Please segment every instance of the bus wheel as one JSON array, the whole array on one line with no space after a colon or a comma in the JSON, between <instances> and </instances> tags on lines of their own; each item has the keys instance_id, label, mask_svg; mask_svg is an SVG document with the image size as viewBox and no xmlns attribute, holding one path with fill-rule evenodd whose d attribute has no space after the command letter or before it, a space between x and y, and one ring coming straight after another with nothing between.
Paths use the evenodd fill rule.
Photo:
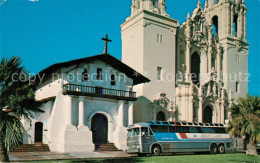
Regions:
<instances>
[{"instance_id":1,"label":"bus wheel","mask_svg":"<svg viewBox=\"0 0 260 163\"><path fill-rule=\"evenodd\" d=\"M218 151L220 154L224 154L225 152L225 146L222 144L221 143L218 147Z\"/></svg>"},{"instance_id":2,"label":"bus wheel","mask_svg":"<svg viewBox=\"0 0 260 163\"><path fill-rule=\"evenodd\" d=\"M215 144L211 144L210 149L210 154L217 154L218 150L217 145Z\"/></svg>"},{"instance_id":3,"label":"bus wheel","mask_svg":"<svg viewBox=\"0 0 260 163\"><path fill-rule=\"evenodd\" d=\"M161 152L161 150L159 146L157 145L153 147L153 153L155 156L159 156Z\"/></svg>"}]
</instances>

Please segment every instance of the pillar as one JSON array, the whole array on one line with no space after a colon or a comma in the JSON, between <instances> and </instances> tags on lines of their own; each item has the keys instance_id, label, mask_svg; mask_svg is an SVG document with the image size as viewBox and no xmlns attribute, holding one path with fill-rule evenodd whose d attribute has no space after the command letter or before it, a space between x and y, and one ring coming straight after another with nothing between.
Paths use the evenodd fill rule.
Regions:
<instances>
[{"instance_id":1,"label":"pillar","mask_svg":"<svg viewBox=\"0 0 260 163\"><path fill-rule=\"evenodd\" d=\"M246 24L246 20L247 10L245 8L244 13L244 37L243 37L245 41L246 39L246 33L247 29Z\"/></svg>"},{"instance_id":2,"label":"pillar","mask_svg":"<svg viewBox=\"0 0 260 163\"><path fill-rule=\"evenodd\" d=\"M199 89L199 101L198 116L198 122L201 123L202 123L203 119L202 120L203 112L203 88L202 85Z\"/></svg>"},{"instance_id":3,"label":"pillar","mask_svg":"<svg viewBox=\"0 0 260 163\"><path fill-rule=\"evenodd\" d=\"M243 30L243 9L240 9L238 19L238 35L237 35L240 40L242 38Z\"/></svg>"},{"instance_id":4,"label":"pillar","mask_svg":"<svg viewBox=\"0 0 260 163\"><path fill-rule=\"evenodd\" d=\"M121 100L117 103L119 104L118 113L118 127L124 127L123 123L125 122L122 120L124 120L123 116L124 110L124 102L125 101Z\"/></svg>"},{"instance_id":5,"label":"pillar","mask_svg":"<svg viewBox=\"0 0 260 163\"><path fill-rule=\"evenodd\" d=\"M225 102L223 98L221 105L221 109L220 107L221 111L221 122L219 122L224 124L225 122Z\"/></svg>"},{"instance_id":6,"label":"pillar","mask_svg":"<svg viewBox=\"0 0 260 163\"><path fill-rule=\"evenodd\" d=\"M78 107L79 111L79 113L78 122L79 120L78 125L80 126L84 126L84 97L79 97L79 109Z\"/></svg>"},{"instance_id":7,"label":"pillar","mask_svg":"<svg viewBox=\"0 0 260 163\"><path fill-rule=\"evenodd\" d=\"M226 19L228 19L227 24L228 22L227 26L228 30L228 36L231 32L231 10L230 12L231 8L229 2L228 4L227 11L228 13L227 14L228 18Z\"/></svg>"},{"instance_id":8,"label":"pillar","mask_svg":"<svg viewBox=\"0 0 260 163\"><path fill-rule=\"evenodd\" d=\"M217 67L216 65L217 73L217 81L220 81L221 79L221 74L222 76L221 71L221 51L220 46L218 43L217 56Z\"/></svg>"},{"instance_id":9,"label":"pillar","mask_svg":"<svg viewBox=\"0 0 260 163\"><path fill-rule=\"evenodd\" d=\"M186 60L186 81L189 81L189 77L191 70L190 68L191 64L191 57L190 53L191 53L190 51L191 45L190 41L191 37L191 26L190 19L190 15L188 12L187 19L187 24L186 33L187 37L186 42L187 42L186 47L186 58L185 56Z\"/></svg>"},{"instance_id":10,"label":"pillar","mask_svg":"<svg viewBox=\"0 0 260 163\"><path fill-rule=\"evenodd\" d=\"M133 124L133 120L134 112L133 114L134 110L133 111L134 107L133 109L134 101L133 103L132 101L127 104L129 105L128 108L129 106L128 111L128 125L132 125Z\"/></svg>"},{"instance_id":11,"label":"pillar","mask_svg":"<svg viewBox=\"0 0 260 163\"><path fill-rule=\"evenodd\" d=\"M72 97L70 96L65 96L65 100L66 114L66 125L68 126L72 126Z\"/></svg>"},{"instance_id":12,"label":"pillar","mask_svg":"<svg viewBox=\"0 0 260 163\"><path fill-rule=\"evenodd\" d=\"M211 61L212 57L212 47L209 47L208 54L208 73L210 74L211 73L212 65Z\"/></svg>"},{"instance_id":13,"label":"pillar","mask_svg":"<svg viewBox=\"0 0 260 163\"><path fill-rule=\"evenodd\" d=\"M191 68L190 67L191 63L190 59L191 61L190 50L190 46L191 48L190 41L187 42L186 53L186 58L185 56L186 60L186 81L189 81L189 76L191 72Z\"/></svg>"}]
</instances>

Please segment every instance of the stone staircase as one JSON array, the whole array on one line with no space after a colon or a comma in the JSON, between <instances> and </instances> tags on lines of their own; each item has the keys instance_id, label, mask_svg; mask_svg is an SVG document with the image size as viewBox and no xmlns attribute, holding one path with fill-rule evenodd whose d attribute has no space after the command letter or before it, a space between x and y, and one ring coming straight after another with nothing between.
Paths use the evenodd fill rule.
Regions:
<instances>
[{"instance_id":1,"label":"stone staircase","mask_svg":"<svg viewBox=\"0 0 260 163\"><path fill-rule=\"evenodd\" d=\"M9 152L49 152L50 150L48 144L38 143L34 143L36 144L23 144L18 147L12 149L11 148Z\"/></svg>"},{"instance_id":2,"label":"stone staircase","mask_svg":"<svg viewBox=\"0 0 260 163\"><path fill-rule=\"evenodd\" d=\"M98 146L98 144L95 149L95 151L122 151L117 148L116 147L113 143L103 143Z\"/></svg>"}]
</instances>

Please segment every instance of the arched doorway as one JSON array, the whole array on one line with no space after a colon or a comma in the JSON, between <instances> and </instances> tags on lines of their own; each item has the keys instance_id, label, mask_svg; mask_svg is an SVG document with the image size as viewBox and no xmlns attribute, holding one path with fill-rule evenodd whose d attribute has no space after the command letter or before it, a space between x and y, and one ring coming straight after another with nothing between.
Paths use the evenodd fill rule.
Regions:
<instances>
[{"instance_id":1,"label":"arched doorway","mask_svg":"<svg viewBox=\"0 0 260 163\"><path fill-rule=\"evenodd\" d=\"M156 120L159 121L166 121L165 114L161 111L157 113Z\"/></svg>"},{"instance_id":2,"label":"arched doorway","mask_svg":"<svg viewBox=\"0 0 260 163\"><path fill-rule=\"evenodd\" d=\"M203 123L212 123L213 110L210 106L206 106L204 109L203 114Z\"/></svg>"},{"instance_id":3,"label":"arched doorway","mask_svg":"<svg viewBox=\"0 0 260 163\"><path fill-rule=\"evenodd\" d=\"M99 145L103 143L107 143L108 139L108 122L107 118L102 114L99 113L95 114L92 118L91 123L91 127L93 142L95 145Z\"/></svg>"},{"instance_id":4,"label":"arched doorway","mask_svg":"<svg viewBox=\"0 0 260 163\"><path fill-rule=\"evenodd\" d=\"M194 84L198 84L200 80L200 58L197 52L194 52L191 57L191 72L192 76L191 77L192 81Z\"/></svg>"},{"instance_id":5,"label":"arched doorway","mask_svg":"<svg viewBox=\"0 0 260 163\"><path fill-rule=\"evenodd\" d=\"M36 144L38 142L43 142L43 123L41 122L36 122L35 125L35 140Z\"/></svg>"}]
</instances>

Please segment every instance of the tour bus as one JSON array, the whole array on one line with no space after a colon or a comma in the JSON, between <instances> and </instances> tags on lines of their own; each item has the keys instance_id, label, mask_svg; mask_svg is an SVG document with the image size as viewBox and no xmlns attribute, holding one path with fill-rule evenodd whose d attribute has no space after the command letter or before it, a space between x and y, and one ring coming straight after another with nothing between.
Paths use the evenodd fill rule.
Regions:
<instances>
[{"instance_id":1,"label":"tour bus","mask_svg":"<svg viewBox=\"0 0 260 163\"><path fill-rule=\"evenodd\" d=\"M223 154L227 150L233 150L233 140L230 136L225 129L226 125L222 124L204 123L194 123L174 122L150 121L149 122L139 123L128 126L127 147L128 145L127 153L142 155L149 154L159 155L162 153L192 152L209 152L212 154L216 154L218 153Z\"/></svg>"}]
</instances>

